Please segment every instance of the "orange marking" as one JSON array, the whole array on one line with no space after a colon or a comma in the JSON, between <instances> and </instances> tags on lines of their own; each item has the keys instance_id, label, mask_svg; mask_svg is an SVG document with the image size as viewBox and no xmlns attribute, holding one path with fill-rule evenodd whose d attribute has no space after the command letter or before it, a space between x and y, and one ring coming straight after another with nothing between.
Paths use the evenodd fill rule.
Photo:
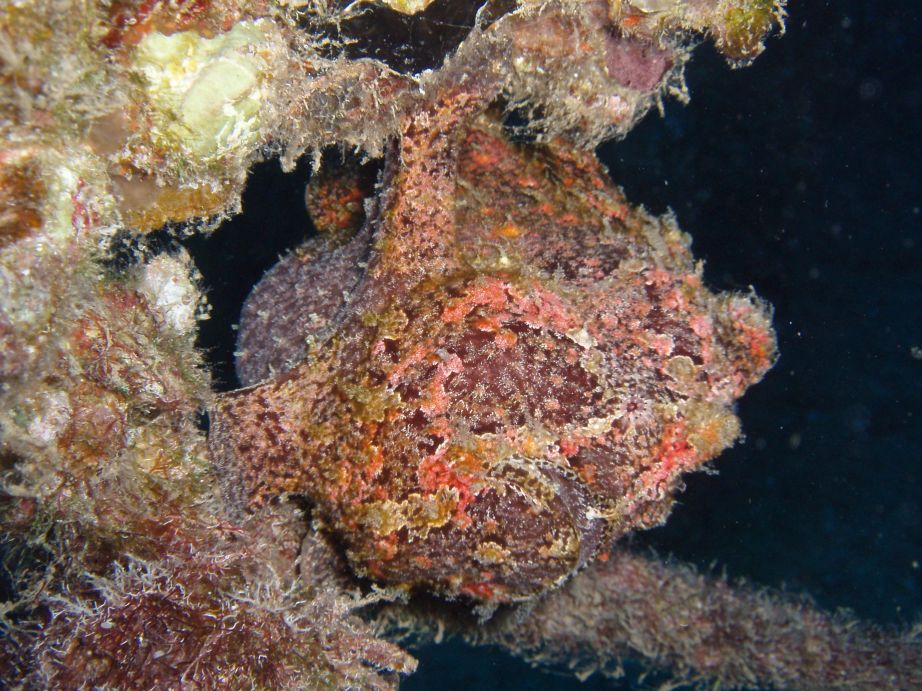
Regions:
<instances>
[{"instance_id":1,"label":"orange marking","mask_svg":"<svg viewBox=\"0 0 922 691\"><path fill-rule=\"evenodd\" d=\"M496 235L508 238L515 238L520 237L523 233L522 229L514 223L509 222L499 227L494 231Z\"/></svg>"}]
</instances>

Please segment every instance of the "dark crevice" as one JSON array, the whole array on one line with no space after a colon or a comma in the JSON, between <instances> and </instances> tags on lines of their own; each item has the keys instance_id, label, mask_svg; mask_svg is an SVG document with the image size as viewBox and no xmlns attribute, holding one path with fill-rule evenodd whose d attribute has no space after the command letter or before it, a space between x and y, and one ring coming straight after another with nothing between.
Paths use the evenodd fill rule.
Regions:
<instances>
[{"instance_id":1,"label":"dark crevice","mask_svg":"<svg viewBox=\"0 0 922 691\"><path fill-rule=\"evenodd\" d=\"M122 275L132 267L146 263L155 256L166 253L174 253L183 246L179 239L182 233L181 227L171 224L155 231L142 234L130 229L122 229L118 231L110 243L108 249L108 255L102 262L105 269L113 275Z\"/></svg>"},{"instance_id":2,"label":"dark crevice","mask_svg":"<svg viewBox=\"0 0 922 691\"><path fill-rule=\"evenodd\" d=\"M301 25L308 31L329 40L328 57L343 55L351 59L372 58L382 61L396 71L407 74L417 74L425 70L440 67L443 61L467 36L474 26L477 13L486 3L482 0L436 0L423 10L411 15L404 14L383 5L368 3L346 17L324 22L305 13ZM487 24L514 8L514 3L508 0L493 0L480 17Z\"/></svg>"},{"instance_id":3,"label":"dark crevice","mask_svg":"<svg viewBox=\"0 0 922 691\"><path fill-rule=\"evenodd\" d=\"M263 275L279 258L299 245L314 233L304 202L305 187L310 177L310 162L304 159L290 175L282 171L277 160L270 160L256 165L252 170L243 195L243 212L228 220L210 235L195 235L181 240L182 245L188 250L201 274L211 309L209 319L200 324L198 345L205 353L213 373L215 389L225 391L240 387L234 369L236 330L242 305L250 291Z\"/></svg>"}]
</instances>

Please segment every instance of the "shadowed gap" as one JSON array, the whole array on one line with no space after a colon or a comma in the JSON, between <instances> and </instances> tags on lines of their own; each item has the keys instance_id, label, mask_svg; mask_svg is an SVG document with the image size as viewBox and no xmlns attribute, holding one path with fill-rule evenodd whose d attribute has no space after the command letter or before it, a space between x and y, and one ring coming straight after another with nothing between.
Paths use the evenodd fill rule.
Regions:
<instances>
[{"instance_id":1,"label":"shadowed gap","mask_svg":"<svg viewBox=\"0 0 922 691\"><path fill-rule=\"evenodd\" d=\"M304 202L305 187L310 177L310 161L303 159L290 175L283 172L277 160L270 160L256 165L252 170L243 195L243 211L224 223L210 236L196 235L179 241L189 252L202 275L211 311L210 319L201 322L197 344L205 353L213 374L215 388L221 392L240 387L234 369L236 329L242 305L250 291L266 271L285 254L299 245L314 233Z\"/></svg>"}]
</instances>

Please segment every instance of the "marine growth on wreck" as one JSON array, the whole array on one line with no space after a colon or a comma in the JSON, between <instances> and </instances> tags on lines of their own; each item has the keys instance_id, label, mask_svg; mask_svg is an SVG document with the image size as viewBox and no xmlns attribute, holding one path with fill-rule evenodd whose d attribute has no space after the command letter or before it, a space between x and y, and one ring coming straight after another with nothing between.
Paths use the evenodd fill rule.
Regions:
<instances>
[{"instance_id":1,"label":"marine growth on wreck","mask_svg":"<svg viewBox=\"0 0 922 691\"><path fill-rule=\"evenodd\" d=\"M402 646L449 635L506 649L534 664L617 677L629 659L680 682L728 687L922 688L919 640L819 610L803 599L761 591L630 550L621 538L666 521L685 474L705 467L742 434L733 403L772 366L777 356L770 307L751 292L711 292L676 220L631 205L592 152L600 142L625 136L642 115L668 98L687 98L682 72L696 41L705 37L736 67L756 59L769 35L784 31L780 0L521 0L517 2L256 2L232 0L37 0L0 7L0 451L5 552L11 595L3 606L0 679L27 688L392 688L418 664ZM145 250L144 235L167 226L179 233L211 233L236 212L250 167L272 157L289 170L304 156L315 166L307 201L317 234L271 269L248 297L240 319L236 368L243 389L217 394L195 336L209 306L190 254ZM372 183L350 161L381 163Z\"/></svg>"}]
</instances>

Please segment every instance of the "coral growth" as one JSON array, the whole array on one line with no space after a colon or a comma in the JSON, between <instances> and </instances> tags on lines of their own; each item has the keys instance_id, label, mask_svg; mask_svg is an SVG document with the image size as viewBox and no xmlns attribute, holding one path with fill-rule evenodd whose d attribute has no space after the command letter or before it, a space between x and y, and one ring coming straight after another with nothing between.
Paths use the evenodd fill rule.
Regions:
<instances>
[{"instance_id":1,"label":"coral growth","mask_svg":"<svg viewBox=\"0 0 922 691\"><path fill-rule=\"evenodd\" d=\"M921 682L919 641L858 622L843 613L833 615L818 611L808 599L757 590L744 584L729 584L726 579L702 575L689 566L622 551L597 562L560 589L530 606L502 612L486 623L450 614L428 602L416 608L386 607L377 612L377 625L392 638L419 641L441 641L452 635L473 644L498 646L536 665L568 670L583 679L594 673L621 678L628 662L642 659L649 670L667 671L673 685L718 686L722 688L873 689L918 689Z\"/></svg>"},{"instance_id":2,"label":"coral growth","mask_svg":"<svg viewBox=\"0 0 922 691\"><path fill-rule=\"evenodd\" d=\"M298 551L305 528L303 516L292 507L275 507L239 525L227 522L197 416L209 396L208 379L193 343L200 296L186 255L161 255L121 277L108 276L72 241L52 248L21 242L3 256L4 303L19 308L3 312L5 393L2 416L4 449L13 467L6 470L3 505L8 561L17 558L32 566L18 574L20 595L10 614L6 655L17 659L21 679L36 687L76 688L84 685L149 688L191 684L228 687L294 687L326 680L334 687L350 683L390 686L377 670L411 670L414 662L402 652L379 641L349 612L359 604L337 588L306 589L295 577ZM288 652L267 657L268 649Z\"/></svg>"}]
</instances>

